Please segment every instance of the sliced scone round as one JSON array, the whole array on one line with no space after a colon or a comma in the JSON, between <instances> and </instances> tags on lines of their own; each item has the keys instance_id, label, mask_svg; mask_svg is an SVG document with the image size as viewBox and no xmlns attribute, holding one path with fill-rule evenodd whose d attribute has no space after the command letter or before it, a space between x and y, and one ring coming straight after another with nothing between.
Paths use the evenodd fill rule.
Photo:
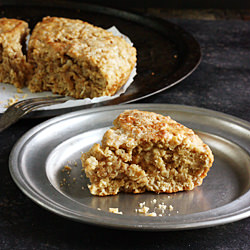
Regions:
<instances>
[{"instance_id":1,"label":"sliced scone round","mask_svg":"<svg viewBox=\"0 0 250 250\"><path fill-rule=\"evenodd\" d=\"M191 190L196 186L201 185L204 178L212 165L214 158L210 148L190 129L168 117L156 113L136 110L126 110L114 120L114 126L105 133L102 140L102 145L96 144L87 152L82 155L81 159L84 170L91 183L89 187L91 194L101 196L114 195L119 192L140 193L147 191L152 191L158 193L171 193L186 190Z\"/></svg>"},{"instance_id":2,"label":"sliced scone round","mask_svg":"<svg viewBox=\"0 0 250 250\"><path fill-rule=\"evenodd\" d=\"M29 43L28 56L28 60L34 67L34 73L28 84L30 92L52 91L53 93L70 96L77 98L91 98L103 96L110 96L115 94L127 81L136 63L136 49L123 39L101 28L80 20L56 17L45 17L41 22L37 23L32 33Z\"/></svg>"},{"instance_id":3,"label":"sliced scone round","mask_svg":"<svg viewBox=\"0 0 250 250\"><path fill-rule=\"evenodd\" d=\"M26 60L26 44L25 46L26 38L29 33L28 23L22 20L7 18L0 18L0 82L12 84L17 88L21 88L25 86L27 80L31 76L32 72L32 67Z\"/></svg>"}]
</instances>

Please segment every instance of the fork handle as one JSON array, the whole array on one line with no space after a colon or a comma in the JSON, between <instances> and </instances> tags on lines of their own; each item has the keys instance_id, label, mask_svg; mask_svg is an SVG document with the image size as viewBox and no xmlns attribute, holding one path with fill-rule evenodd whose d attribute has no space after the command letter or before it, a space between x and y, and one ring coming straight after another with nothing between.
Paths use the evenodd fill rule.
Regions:
<instances>
[{"instance_id":1,"label":"fork handle","mask_svg":"<svg viewBox=\"0 0 250 250\"><path fill-rule=\"evenodd\" d=\"M0 132L1 132L17 121L22 117L28 113L38 108L55 104L63 103L69 100L71 98L67 97L59 96L60 97L48 98L35 98L37 102L28 102L24 110L24 106L20 106L25 101L21 101L14 104L7 109L0 118ZM32 99L27 99L30 100Z\"/></svg>"},{"instance_id":2,"label":"fork handle","mask_svg":"<svg viewBox=\"0 0 250 250\"><path fill-rule=\"evenodd\" d=\"M23 116L25 115L25 112L20 109L13 107L11 108L13 109L7 109L0 118L0 132L1 132L17 121Z\"/></svg>"}]
</instances>

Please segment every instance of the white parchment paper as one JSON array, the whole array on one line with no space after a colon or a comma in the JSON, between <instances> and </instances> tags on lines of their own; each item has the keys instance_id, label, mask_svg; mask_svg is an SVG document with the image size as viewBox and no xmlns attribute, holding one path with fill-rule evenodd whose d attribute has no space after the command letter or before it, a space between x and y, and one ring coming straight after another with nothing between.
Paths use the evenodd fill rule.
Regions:
<instances>
[{"instance_id":1,"label":"white parchment paper","mask_svg":"<svg viewBox=\"0 0 250 250\"><path fill-rule=\"evenodd\" d=\"M10 101L17 100L21 101L21 100L35 97L54 96L51 92L32 93L26 88L21 89L22 93L18 93L16 88L12 85L10 84L0 83L0 113L3 113L6 109L7 108ZM133 81L133 80L136 75L136 66L135 66L131 73L131 74L126 84L114 95L110 97L106 96L101 97L97 97L92 99L87 98L83 99L70 100L62 104L51 105L51 106L40 108L40 110L58 109L71 107L84 105L101 102L113 99L118 97L126 91ZM113 26L107 30L111 32L116 36L120 36L124 38L129 44L133 45L133 44L129 38L121 33L117 28Z\"/></svg>"}]
</instances>

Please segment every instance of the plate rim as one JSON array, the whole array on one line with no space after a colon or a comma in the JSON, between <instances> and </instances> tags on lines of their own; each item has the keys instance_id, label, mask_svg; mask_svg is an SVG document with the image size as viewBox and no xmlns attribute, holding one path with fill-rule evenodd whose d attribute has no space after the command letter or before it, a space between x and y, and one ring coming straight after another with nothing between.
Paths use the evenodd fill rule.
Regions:
<instances>
[{"instance_id":1,"label":"plate rim","mask_svg":"<svg viewBox=\"0 0 250 250\"><path fill-rule=\"evenodd\" d=\"M58 7L63 9L68 8L72 9L77 8L84 11L95 12L109 15L143 25L155 31L161 32L164 36L164 31L167 27L172 32L174 31L177 35L182 37L182 42L187 47L187 56L193 60L190 61L186 60L182 67L183 72L175 80L171 79L169 84L168 79L165 77L162 81L166 82L165 87L146 94L142 96L137 96L120 102L118 97L112 100L103 102L58 109L32 111L23 118L34 118L51 117L63 114L66 112L70 112L78 110L110 105L125 104L144 99L168 89L179 83L185 79L195 71L201 62L202 56L201 48L199 43L190 32L187 31L179 25L167 20L152 16L149 16L138 13L113 8L96 4L76 2L72 3L67 1L52 2L32 1L24 0L21 2L17 0L4 0L2 3L2 7L7 6L12 6L16 5L20 6L43 7L49 7L53 8ZM179 71L173 71L176 73L169 75L173 78L177 77L172 77ZM193 49L192 54L188 49Z\"/></svg>"},{"instance_id":2,"label":"plate rim","mask_svg":"<svg viewBox=\"0 0 250 250\"><path fill-rule=\"evenodd\" d=\"M124 224L122 225L118 222L107 223L107 222L79 216L74 216L69 209L65 213L65 206L63 210L57 208L57 203L52 203L52 207L50 202L44 196L40 196L31 188L27 189L28 183L22 177L19 172L14 171L20 169L17 165L20 152L25 143L33 135L37 133L41 130L65 119L71 119L74 117L99 112L117 109L121 110L138 108L136 109L159 108L165 108L169 110L179 110L183 112L194 112L198 114L214 115L214 117L224 118L222 120L230 121L250 130L250 124L249 122L233 116L220 112L208 109L191 106L175 104L150 104L132 104L108 106L72 112L50 119L36 126L25 133L15 144L10 154L9 161L9 170L12 178L21 191L29 198L42 207L54 213L73 220L106 227L129 230L159 231L182 230L200 228L215 226L232 222L249 217L250 215L250 206L239 210L239 211L223 215L219 219L214 218L209 220L202 220L198 222L197 221L191 224L187 224L183 223L176 226L174 223L166 226L162 225L155 225L151 223L156 222L155 217L149 224L137 225ZM246 193L226 205L230 204L250 194L250 189ZM91 213L96 214L101 211L96 211L92 208ZM123 214L123 218L130 217ZM121 216L117 215L111 214L111 216ZM119 220L122 217L115 217ZM190 215L182 215L184 217ZM204 212L194 213L199 214ZM55 189L57 193L59 191Z\"/></svg>"}]
</instances>

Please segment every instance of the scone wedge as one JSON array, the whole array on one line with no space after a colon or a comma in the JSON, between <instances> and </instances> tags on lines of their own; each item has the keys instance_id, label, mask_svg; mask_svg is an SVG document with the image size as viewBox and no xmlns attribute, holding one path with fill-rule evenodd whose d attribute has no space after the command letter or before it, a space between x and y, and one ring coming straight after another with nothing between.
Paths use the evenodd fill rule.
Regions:
<instances>
[{"instance_id":1,"label":"scone wedge","mask_svg":"<svg viewBox=\"0 0 250 250\"><path fill-rule=\"evenodd\" d=\"M114 121L114 127L110 128L104 135L102 140L102 144L96 144L87 152L82 154L81 158L84 171L90 180L89 190L91 194L101 196L114 195L119 192L140 193L147 191L152 191L158 193L170 193L187 190L191 190L202 184L204 178L212 165L214 158L210 148L190 129L184 126L167 116L166 117L156 113L136 110L127 110L120 114Z\"/></svg>"},{"instance_id":2,"label":"scone wedge","mask_svg":"<svg viewBox=\"0 0 250 250\"><path fill-rule=\"evenodd\" d=\"M32 33L29 43L28 60L34 67L34 73L28 84L28 86L31 92L51 91L58 94L70 96L77 98L92 98L102 96L110 96L115 94L127 81L136 63L136 49L133 47L122 38L114 35L112 33L83 21L65 18L53 17L46 17L36 25Z\"/></svg>"},{"instance_id":3,"label":"scone wedge","mask_svg":"<svg viewBox=\"0 0 250 250\"><path fill-rule=\"evenodd\" d=\"M32 68L30 64L26 62L26 58L25 51L26 53L26 48L25 44L26 38L29 33L28 23L24 21L15 19L5 18L1 18L0 21L0 82L12 84L17 88L21 88L25 86L27 80L32 72Z\"/></svg>"}]
</instances>

